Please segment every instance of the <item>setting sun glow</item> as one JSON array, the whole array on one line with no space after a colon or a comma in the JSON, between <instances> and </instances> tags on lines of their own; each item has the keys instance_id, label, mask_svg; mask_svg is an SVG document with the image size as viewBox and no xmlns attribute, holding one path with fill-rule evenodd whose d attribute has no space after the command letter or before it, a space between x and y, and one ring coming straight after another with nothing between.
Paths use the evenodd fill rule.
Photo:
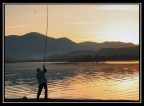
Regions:
<instances>
[{"instance_id":1,"label":"setting sun glow","mask_svg":"<svg viewBox=\"0 0 144 106\"><path fill-rule=\"evenodd\" d=\"M139 44L139 4L99 4L93 3L95 4L5 4L5 36L10 35L23 35L30 32L38 32L44 34L45 34L47 17L46 19L47 7L48 5L48 25L49 27L48 32L48 36L55 38L66 37L76 42L92 41L97 42L112 41L131 42L137 44Z\"/></svg>"}]
</instances>

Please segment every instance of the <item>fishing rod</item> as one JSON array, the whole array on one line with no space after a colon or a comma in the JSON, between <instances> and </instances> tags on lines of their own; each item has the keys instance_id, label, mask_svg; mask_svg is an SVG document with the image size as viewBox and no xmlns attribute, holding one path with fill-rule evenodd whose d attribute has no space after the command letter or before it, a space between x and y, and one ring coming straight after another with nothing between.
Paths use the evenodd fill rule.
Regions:
<instances>
[{"instance_id":1,"label":"fishing rod","mask_svg":"<svg viewBox=\"0 0 144 106\"><path fill-rule=\"evenodd\" d=\"M44 53L44 59L43 57L44 63L44 67L45 65L45 59L46 61L45 57L46 58L47 46L47 39L48 27L48 5L47 7L47 21L46 34L45 46Z\"/></svg>"}]
</instances>

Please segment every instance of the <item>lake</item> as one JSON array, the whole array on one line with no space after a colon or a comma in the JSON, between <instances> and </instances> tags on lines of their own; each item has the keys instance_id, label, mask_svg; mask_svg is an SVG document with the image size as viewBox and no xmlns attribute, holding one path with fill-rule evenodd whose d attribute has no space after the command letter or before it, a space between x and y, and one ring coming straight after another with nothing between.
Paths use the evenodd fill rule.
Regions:
<instances>
[{"instance_id":1,"label":"lake","mask_svg":"<svg viewBox=\"0 0 144 106\"><path fill-rule=\"evenodd\" d=\"M137 61L123 62L125 61L120 61L118 62L102 62L98 63L94 62L69 62L71 63L63 62L46 62L46 66L47 70L46 76L48 81L47 83L48 87L48 98L52 98L57 99L57 98L70 99L91 99L112 100L139 100L139 66L139 62ZM20 63L5 63L5 84L4 82L5 86L4 85L5 91L5 98L23 98L21 97L25 96L28 98L36 98L38 87L38 83L36 77L36 68L40 67L41 69L43 65L43 62L22 62ZM40 98L44 98L44 88L43 90L40 97Z\"/></svg>"}]
</instances>

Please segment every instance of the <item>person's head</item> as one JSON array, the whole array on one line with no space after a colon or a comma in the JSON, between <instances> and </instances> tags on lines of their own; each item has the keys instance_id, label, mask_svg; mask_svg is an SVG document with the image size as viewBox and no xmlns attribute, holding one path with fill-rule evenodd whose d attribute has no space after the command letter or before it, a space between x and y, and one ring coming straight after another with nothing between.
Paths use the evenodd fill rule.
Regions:
<instances>
[{"instance_id":1,"label":"person's head","mask_svg":"<svg viewBox=\"0 0 144 106\"><path fill-rule=\"evenodd\" d=\"M37 68L37 72L40 72L41 71L40 68Z\"/></svg>"}]
</instances>

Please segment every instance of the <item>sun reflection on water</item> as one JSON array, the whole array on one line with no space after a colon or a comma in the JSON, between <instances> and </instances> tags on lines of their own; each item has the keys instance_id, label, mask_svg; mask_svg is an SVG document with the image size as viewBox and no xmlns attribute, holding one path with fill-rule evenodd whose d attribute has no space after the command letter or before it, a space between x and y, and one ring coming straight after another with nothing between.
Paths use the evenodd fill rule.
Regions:
<instances>
[{"instance_id":1,"label":"sun reflection on water","mask_svg":"<svg viewBox=\"0 0 144 106\"><path fill-rule=\"evenodd\" d=\"M88 99L117 100L139 100L139 65L137 64L114 64L98 63L94 63L88 62L90 63L69 64L60 64L55 65L51 64L48 64L49 70L46 75L48 80L48 97L50 98L81 99ZM26 96L29 98L36 98L38 85L36 80L35 75L32 74L34 68L30 69L28 75L26 70L21 72L20 74L13 73L9 74L13 68L9 68L10 72L9 73L7 68L5 87L5 97L8 98L23 98L21 97ZM44 89L41 94L40 98L44 98ZM27 64L25 63L24 63L20 65Z\"/></svg>"}]
</instances>

